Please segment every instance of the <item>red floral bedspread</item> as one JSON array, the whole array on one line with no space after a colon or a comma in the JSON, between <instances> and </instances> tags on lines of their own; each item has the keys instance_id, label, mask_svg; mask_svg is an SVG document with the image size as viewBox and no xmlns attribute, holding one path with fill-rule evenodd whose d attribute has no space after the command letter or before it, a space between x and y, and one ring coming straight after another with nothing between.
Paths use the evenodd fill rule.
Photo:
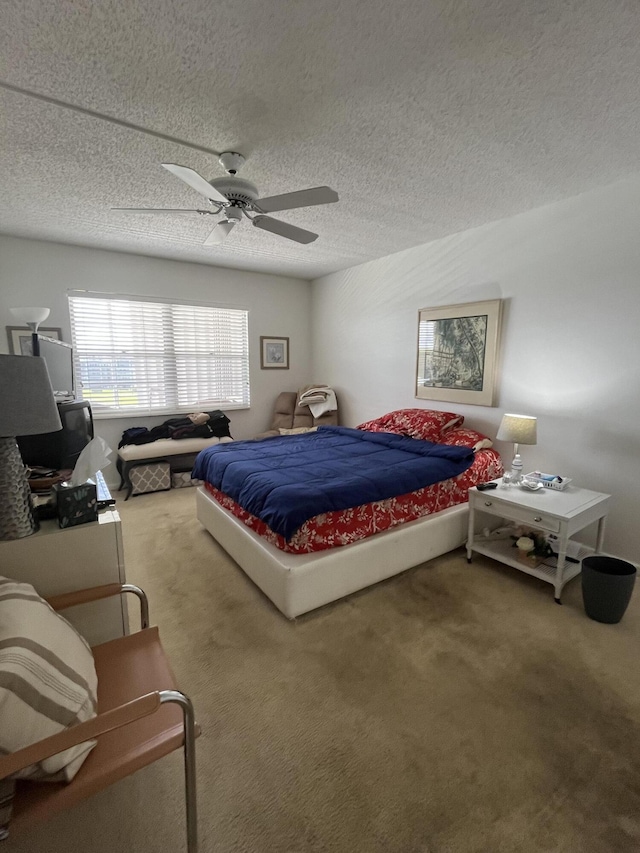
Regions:
<instances>
[{"instance_id":1,"label":"red floral bedspread","mask_svg":"<svg viewBox=\"0 0 640 853\"><path fill-rule=\"evenodd\" d=\"M237 517L246 525L270 543L283 551L300 554L324 550L349 544L400 524L468 501L468 489L476 484L500 477L503 472L503 466L499 455L492 449L477 451L473 465L458 476L400 496L343 510L320 514L305 522L287 543L282 536L275 533L261 520L247 512L229 497L208 483L204 486L218 503Z\"/></svg>"}]
</instances>

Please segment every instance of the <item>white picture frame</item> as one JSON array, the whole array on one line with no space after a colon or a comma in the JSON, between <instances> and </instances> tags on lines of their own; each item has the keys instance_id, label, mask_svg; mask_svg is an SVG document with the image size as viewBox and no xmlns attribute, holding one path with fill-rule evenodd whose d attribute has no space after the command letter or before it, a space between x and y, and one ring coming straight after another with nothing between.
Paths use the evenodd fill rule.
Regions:
<instances>
[{"instance_id":1,"label":"white picture frame","mask_svg":"<svg viewBox=\"0 0 640 853\"><path fill-rule=\"evenodd\" d=\"M494 406L496 393L498 356L502 311L502 300L489 300L480 302L420 309L418 320L418 348L416 378L416 398L438 401L449 403Z\"/></svg>"}]
</instances>

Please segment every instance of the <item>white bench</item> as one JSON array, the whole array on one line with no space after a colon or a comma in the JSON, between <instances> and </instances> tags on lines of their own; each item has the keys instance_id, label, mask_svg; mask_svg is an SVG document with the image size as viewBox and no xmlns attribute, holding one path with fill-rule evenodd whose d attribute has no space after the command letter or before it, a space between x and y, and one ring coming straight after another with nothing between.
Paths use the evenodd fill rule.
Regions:
<instances>
[{"instance_id":1,"label":"white bench","mask_svg":"<svg viewBox=\"0 0 640 853\"><path fill-rule=\"evenodd\" d=\"M189 471L193 466L196 457L202 449L222 443L227 443L232 441L231 437L213 438L160 439L143 445L126 445L119 449L116 465L121 480L119 489L127 488L127 495L125 501L131 496L132 486L129 475L132 468L138 465L164 461L169 463L171 473Z\"/></svg>"}]
</instances>

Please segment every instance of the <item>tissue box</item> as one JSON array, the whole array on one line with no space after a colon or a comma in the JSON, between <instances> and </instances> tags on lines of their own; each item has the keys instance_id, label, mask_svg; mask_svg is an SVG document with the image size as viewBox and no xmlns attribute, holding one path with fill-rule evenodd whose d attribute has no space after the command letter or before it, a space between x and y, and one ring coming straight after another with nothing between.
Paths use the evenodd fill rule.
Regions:
<instances>
[{"instance_id":1,"label":"tissue box","mask_svg":"<svg viewBox=\"0 0 640 853\"><path fill-rule=\"evenodd\" d=\"M55 496L59 527L65 528L97 520L98 516L97 503L97 490L95 484L89 483L85 483L75 486L70 486L62 484L55 484L52 490Z\"/></svg>"}]
</instances>

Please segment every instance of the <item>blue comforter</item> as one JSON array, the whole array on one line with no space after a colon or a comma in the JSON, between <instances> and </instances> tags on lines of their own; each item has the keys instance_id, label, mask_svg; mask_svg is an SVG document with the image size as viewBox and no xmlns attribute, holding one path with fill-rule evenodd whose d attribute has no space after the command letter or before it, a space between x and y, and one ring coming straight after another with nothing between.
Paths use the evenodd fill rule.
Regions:
<instances>
[{"instance_id":1,"label":"blue comforter","mask_svg":"<svg viewBox=\"0 0 640 853\"><path fill-rule=\"evenodd\" d=\"M470 467L474 458L473 450L465 447L447 446L386 433L376 433L341 427L320 427L317 432L291 436L275 437L260 441L241 441L209 447L198 454L192 476L206 481L229 496L244 509L263 521L274 531L288 540L305 521L321 513L345 509L401 495L458 475Z\"/></svg>"}]
</instances>

